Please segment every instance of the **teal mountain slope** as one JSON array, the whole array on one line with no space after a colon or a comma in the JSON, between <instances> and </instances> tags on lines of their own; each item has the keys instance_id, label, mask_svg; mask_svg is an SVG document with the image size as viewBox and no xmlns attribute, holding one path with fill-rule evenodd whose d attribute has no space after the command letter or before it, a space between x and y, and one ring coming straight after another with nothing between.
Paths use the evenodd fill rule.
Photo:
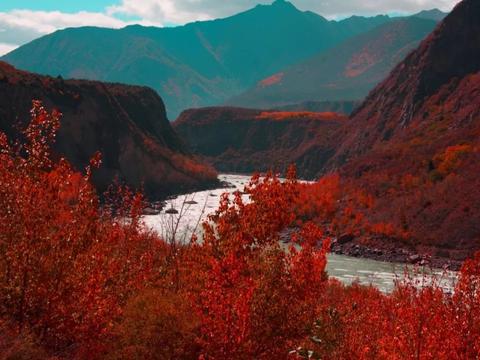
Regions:
<instances>
[{"instance_id":1,"label":"teal mountain slope","mask_svg":"<svg viewBox=\"0 0 480 360\"><path fill-rule=\"evenodd\" d=\"M316 102L363 99L388 73L436 27L436 21L413 17L407 17L386 23L366 33L361 34L344 42L330 50L319 54L270 76L259 82L253 87L240 95L227 101L228 105L258 108L270 108L311 101Z\"/></svg>"},{"instance_id":2,"label":"teal mountain slope","mask_svg":"<svg viewBox=\"0 0 480 360\"><path fill-rule=\"evenodd\" d=\"M191 23L184 26L168 28L145 27L136 25L117 30L92 27L72 28L58 31L27 44L4 56L3 60L21 69L53 76L60 75L65 78L79 78L148 86L156 90L165 101L170 117L174 117L183 109L220 103L252 86L260 80L271 74L337 45L347 39L370 30L391 20L387 15L369 18L355 17L341 21L329 21L314 12L300 11L287 1L276 1L270 5L259 5L245 12L223 19Z\"/></svg>"}]
</instances>

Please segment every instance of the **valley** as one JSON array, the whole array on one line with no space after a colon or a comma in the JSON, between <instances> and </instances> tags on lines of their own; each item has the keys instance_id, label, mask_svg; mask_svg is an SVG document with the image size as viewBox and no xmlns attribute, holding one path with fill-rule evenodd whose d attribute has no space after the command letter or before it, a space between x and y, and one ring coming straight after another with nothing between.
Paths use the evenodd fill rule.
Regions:
<instances>
[{"instance_id":1,"label":"valley","mask_svg":"<svg viewBox=\"0 0 480 360\"><path fill-rule=\"evenodd\" d=\"M220 197L225 193L232 195L235 191L243 191L245 186L249 183L251 176L234 174L219 174L219 180L229 187L184 194L167 201L160 214L143 216L143 220L147 228L152 229L165 239L177 238L180 243L188 243L192 235L196 233L201 241L201 223L207 220L209 215L217 209ZM452 291L457 280L456 272L447 270L448 264L444 264L446 269L436 269L421 264L419 268L399 262L390 262L368 259L368 257L357 257L342 255L342 251L339 247L337 252L329 253L326 270L328 275L346 284L350 284L355 281L366 286L373 286L384 292L391 292L395 286L395 282L402 278L406 269L418 281L419 285L426 284L434 278L441 278L441 286L446 291ZM283 246L289 247L290 238L286 233L282 240ZM248 201L248 197L244 195L244 201ZM177 213L170 213L173 208ZM458 269L457 265L452 267Z\"/></svg>"},{"instance_id":2,"label":"valley","mask_svg":"<svg viewBox=\"0 0 480 360\"><path fill-rule=\"evenodd\" d=\"M467 360L480 358L480 104L480 0L429 0L400 2L276 0L271 4L209 0L107 0L100 2L59 2L18 0L14 5L0 3L0 51L11 51L0 57L0 359L39 360L151 360L263 360L379 359Z\"/></svg>"}]
</instances>

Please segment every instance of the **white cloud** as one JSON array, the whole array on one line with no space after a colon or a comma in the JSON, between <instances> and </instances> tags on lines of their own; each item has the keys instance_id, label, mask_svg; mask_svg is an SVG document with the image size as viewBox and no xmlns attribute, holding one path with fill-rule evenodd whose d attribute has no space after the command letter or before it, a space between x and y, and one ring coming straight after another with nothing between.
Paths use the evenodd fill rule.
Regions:
<instances>
[{"instance_id":1,"label":"white cloud","mask_svg":"<svg viewBox=\"0 0 480 360\"><path fill-rule=\"evenodd\" d=\"M57 11L49 11L14 10L9 12L0 12L0 27L7 26L33 30L42 33L49 33L58 29L69 27L74 27L92 25L115 28L117 28L125 26L125 22L102 13L86 12L68 13L64 13Z\"/></svg>"},{"instance_id":2,"label":"white cloud","mask_svg":"<svg viewBox=\"0 0 480 360\"><path fill-rule=\"evenodd\" d=\"M122 0L121 4L107 7L107 14L111 15L122 14L132 16L152 22L183 24L191 21L212 19L216 11L211 12L212 7L204 6L205 1L199 0L186 0L182 1L174 0L145 0L141 1L135 0Z\"/></svg>"},{"instance_id":3,"label":"white cloud","mask_svg":"<svg viewBox=\"0 0 480 360\"><path fill-rule=\"evenodd\" d=\"M0 41L0 56L2 56L8 53L18 47L17 45L6 43L1 43Z\"/></svg>"},{"instance_id":4,"label":"white cloud","mask_svg":"<svg viewBox=\"0 0 480 360\"><path fill-rule=\"evenodd\" d=\"M171 23L182 24L193 21L228 16L250 8L258 4L270 4L273 0L237 0L233 1L223 0L141 0L122 0L121 4L107 8L107 13L111 15L121 14L164 23ZM333 18L355 14L362 15L369 15L391 13L413 13L427 9L438 8L444 11L450 11L459 0L292 0L291 2L300 9L313 11L329 18Z\"/></svg>"},{"instance_id":5,"label":"white cloud","mask_svg":"<svg viewBox=\"0 0 480 360\"><path fill-rule=\"evenodd\" d=\"M0 43L16 46L21 45L34 39L57 30L69 27L92 26L96 26L112 28L120 28L132 23L127 22L105 13L93 12L64 13L56 11L13 10L9 12L0 12ZM150 25L152 23L144 22L140 22L146 25ZM5 44L2 49L8 49Z\"/></svg>"}]
</instances>

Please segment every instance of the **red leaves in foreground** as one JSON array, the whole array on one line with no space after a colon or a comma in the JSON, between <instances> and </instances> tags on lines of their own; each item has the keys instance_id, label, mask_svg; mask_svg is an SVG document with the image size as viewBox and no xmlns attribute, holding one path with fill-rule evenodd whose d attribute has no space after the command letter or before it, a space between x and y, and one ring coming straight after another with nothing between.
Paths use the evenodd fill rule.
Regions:
<instances>
[{"instance_id":1,"label":"red leaves in foreground","mask_svg":"<svg viewBox=\"0 0 480 360\"><path fill-rule=\"evenodd\" d=\"M3 134L0 138L0 358L39 358L184 359L283 359L292 358L341 359L468 359L480 357L480 254L465 263L453 296L446 294L434 285L419 289L408 283L398 285L393 294L383 294L375 289L355 285L346 287L328 279L325 270L328 241L316 223L333 223L332 229L351 226L358 232L364 224L360 211L372 206L370 198L361 192L352 194L344 209L339 209L340 178L333 176L313 185L298 184L292 171L283 184L276 176L254 177L245 190L252 201L246 204L238 192L231 199L225 194L218 210L204 225L203 241L183 246L173 243L168 245L142 227L140 216L142 198L123 189L112 190L113 199L102 205L89 182L91 168L84 175L75 172L65 160L51 161L49 144L58 128L59 113L48 114L37 101L32 112L33 120L25 134L26 144L10 146ZM287 249L280 242L286 235L293 241ZM92 168L99 164L100 158L97 154L92 161Z\"/></svg>"},{"instance_id":2,"label":"red leaves in foreground","mask_svg":"<svg viewBox=\"0 0 480 360\"><path fill-rule=\"evenodd\" d=\"M308 335L315 315L315 309L326 279L325 273L327 241L323 249L316 246L323 233L315 224L309 222L296 236L298 248L282 249L280 245L280 232L294 223L295 217L291 210L293 201L297 194L297 182L292 176L283 184L275 177L268 175L262 179L255 177L246 189L252 200L251 204L245 205L239 193L231 203L227 197L223 197L220 209L211 218L213 224L204 224L205 232L204 243L199 250L203 251L207 265L204 271L206 277L199 292L199 305L197 309L202 326L202 345L204 355L213 358L233 358L258 359L285 356L302 339Z\"/></svg>"},{"instance_id":3,"label":"red leaves in foreground","mask_svg":"<svg viewBox=\"0 0 480 360\"><path fill-rule=\"evenodd\" d=\"M133 218L129 223L112 219L109 214L101 211L95 191L89 182L89 169L84 177L75 173L64 159L55 163L50 160L49 142L53 140L59 125L59 113L48 114L39 102L34 102L31 123L25 132L26 142L24 146L10 146L3 139L0 151L0 310L3 318L14 324L18 331L27 331L37 336L38 340L49 349L65 349L69 347L102 342L109 324L120 314L121 308L131 293L144 286L149 278L159 246L154 237L140 230L135 206L124 208ZM126 206L135 204L135 197L131 197Z\"/></svg>"}]
</instances>

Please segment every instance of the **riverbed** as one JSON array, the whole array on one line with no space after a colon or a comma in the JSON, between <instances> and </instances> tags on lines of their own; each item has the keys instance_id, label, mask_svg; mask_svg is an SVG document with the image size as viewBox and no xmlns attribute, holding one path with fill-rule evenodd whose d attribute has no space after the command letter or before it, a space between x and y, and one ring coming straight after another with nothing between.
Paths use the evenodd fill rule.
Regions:
<instances>
[{"instance_id":1,"label":"riverbed","mask_svg":"<svg viewBox=\"0 0 480 360\"><path fill-rule=\"evenodd\" d=\"M174 232L177 238L184 242L188 242L192 234L199 231L201 222L217 209L222 194L226 192L232 193L237 190L243 190L244 186L249 183L250 176L234 174L221 174L218 179L232 185L232 188L223 188L203 191L182 195L168 201L166 206L160 214L144 216L145 225L159 233L165 239L170 238ZM357 281L361 284L375 286L385 293L392 290L396 281L403 279L406 269L409 274L417 274L412 276L420 285L424 282L429 283L434 276L446 291L451 291L456 277L456 272L446 272L442 270L433 270L425 268L415 268L401 264L378 261L362 258L357 258L334 254L328 254L327 271L329 275L347 284Z\"/></svg>"}]
</instances>

